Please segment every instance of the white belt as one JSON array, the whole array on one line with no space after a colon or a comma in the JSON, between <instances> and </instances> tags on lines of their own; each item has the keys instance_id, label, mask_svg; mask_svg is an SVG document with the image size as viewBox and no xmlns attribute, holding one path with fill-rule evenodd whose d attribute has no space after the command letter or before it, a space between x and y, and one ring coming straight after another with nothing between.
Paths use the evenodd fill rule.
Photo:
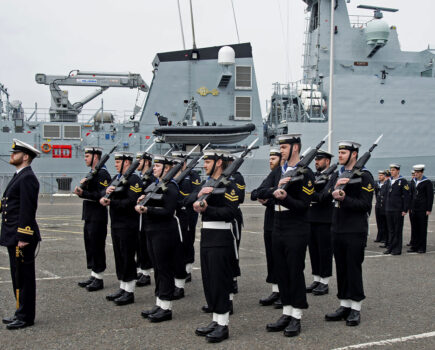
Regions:
<instances>
[{"instance_id":1,"label":"white belt","mask_svg":"<svg viewBox=\"0 0 435 350\"><path fill-rule=\"evenodd\" d=\"M287 208L280 205L275 205L275 211L280 212L284 211L288 211L291 210Z\"/></svg>"},{"instance_id":2,"label":"white belt","mask_svg":"<svg viewBox=\"0 0 435 350\"><path fill-rule=\"evenodd\" d=\"M204 221L206 222L202 222L202 228L209 229L231 229L231 223L220 221Z\"/></svg>"}]
</instances>

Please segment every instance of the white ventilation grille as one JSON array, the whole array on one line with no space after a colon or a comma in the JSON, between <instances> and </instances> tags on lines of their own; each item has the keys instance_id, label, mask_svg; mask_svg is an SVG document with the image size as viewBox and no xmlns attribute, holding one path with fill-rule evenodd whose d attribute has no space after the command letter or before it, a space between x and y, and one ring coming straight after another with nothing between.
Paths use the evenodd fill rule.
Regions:
<instances>
[{"instance_id":1,"label":"white ventilation grille","mask_svg":"<svg viewBox=\"0 0 435 350\"><path fill-rule=\"evenodd\" d=\"M43 138L46 139L60 139L61 137L61 129L60 125L52 124L44 124L43 127Z\"/></svg>"},{"instance_id":2,"label":"white ventilation grille","mask_svg":"<svg viewBox=\"0 0 435 350\"><path fill-rule=\"evenodd\" d=\"M235 88L238 89L244 89L249 90L247 89L252 89L252 67L250 66L236 66L236 75Z\"/></svg>"},{"instance_id":3,"label":"white ventilation grille","mask_svg":"<svg viewBox=\"0 0 435 350\"><path fill-rule=\"evenodd\" d=\"M251 97L247 96L236 96L235 99L235 119L239 119L250 120L251 118Z\"/></svg>"}]
</instances>

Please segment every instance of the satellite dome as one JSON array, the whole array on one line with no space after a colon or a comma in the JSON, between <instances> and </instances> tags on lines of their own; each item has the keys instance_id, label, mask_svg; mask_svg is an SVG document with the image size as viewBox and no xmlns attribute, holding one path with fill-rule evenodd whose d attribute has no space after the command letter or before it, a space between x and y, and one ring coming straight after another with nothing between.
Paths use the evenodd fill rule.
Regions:
<instances>
[{"instance_id":1,"label":"satellite dome","mask_svg":"<svg viewBox=\"0 0 435 350\"><path fill-rule=\"evenodd\" d=\"M233 48L229 46L225 46L221 48L218 53L218 63L222 65L233 65L235 62L235 52Z\"/></svg>"},{"instance_id":2,"label":"satellite dome","mask_svg":"<svg viewBox=\"0 0 435 350\"><path fill-rule=\"evenodd\" d=\"M383 20L379 19L375 19L375 20L368 22L365 30L367 45L384 45L387 43L390 31L388 23Z\"/></svg>"}]
</instances>

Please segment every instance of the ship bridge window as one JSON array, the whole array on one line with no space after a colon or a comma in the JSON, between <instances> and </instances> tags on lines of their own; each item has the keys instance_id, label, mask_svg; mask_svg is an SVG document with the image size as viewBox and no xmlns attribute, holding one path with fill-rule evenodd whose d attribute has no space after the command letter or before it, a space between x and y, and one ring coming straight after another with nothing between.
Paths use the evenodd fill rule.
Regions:
<instances>
[{"instance_id":1,"label":"ship bridge window","mask_svg":"<svg viewBox=\"0 0 435 350\"><path fill-rule=\"evenodd\" d=\"M61 129L60 125L49 123L51 124L44 124L43 127L43 138L46 139L60 139L61 137Z\"/></svg>"},{"instance_id":2,"label":"ship bridge window","mask_svg":"<svg viewBox=\"0 0 435 350\"><path fill-rule=\"evenodd\" d=\"M247 90L252 89L252 67L250 66L237 66L235 67L236 71L235 88L238 89L242 89Z\"/></svg>"},{"instance_id":3,"label":"ship bridge window","mask_svg":"<svg viewBox=\"0 0 435 350\"><path fill-rule=\"evenodd\" d=\"M311 19L309 31L311 32L318 28L319 24L319 5L320 4L316 3L312 6L311 15Z\"/></svg>"},{"instance_id":4,"label":"ship bridge window","mask_svg":"<svg viewBox=\"0 0 435 350\"><path fill-rule=\"evenodd\" d=\"M63 130L63 134L65 139L80 139L81 137L81 126L79 125L64 125Z\"/></svg>"},{"instance_id":5,"label":"ship bridge window","mask_svg":"<svg viewBox=\"0 0 435 350\"><path fill-rule=\"evenodd\" d=\"M236 96L235 99L235 112L234 119L237 120L250 120L251 118L251 97L249 96Z\"/></svg>"}]
</instances>

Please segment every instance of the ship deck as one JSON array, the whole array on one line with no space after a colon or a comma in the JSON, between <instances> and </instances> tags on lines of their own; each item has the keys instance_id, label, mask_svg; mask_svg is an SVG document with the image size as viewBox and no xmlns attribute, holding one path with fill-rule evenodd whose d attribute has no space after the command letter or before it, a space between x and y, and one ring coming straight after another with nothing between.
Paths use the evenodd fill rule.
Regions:
<instances>
[{"instance_id":1,"label":"ship deck","mask_svg":"<svg viewBox=\"0 0 435 350\"><path fill-rule=\"evenodd\" d=\"M114 267L114 262L111 241L108 236L106 253L108 258L104 290L91 293L77 286L77 282L88 276L85 266L81 214L81 201L77 198L55 198L53 204L48 197L40 198L37 216L43 238L37 261L37 316L35 326L19 331L10 331L0 327L1 348L6 349L90 349L221 349L225 348L244 349L338 349L369 348L378 349L435 349L434 300L435 281L434 277L435 261L435 219L433 214L429 223L428 250L427 254L408 254L404 246L402 256L383 255L378 243L373 242L376 227L373 213L370 219L371 234L368 241L365 260L363 265L366 299L363 304L362 321L359 327L346 327L344 322L324 322L324 314L337 309L336 280L332 278L330 284L330 293L325 296L308 295L309 309L304 312L301 336L294 338L285 338L282 333L266 333L265 324L274 321L280 316L281 310L259 306L258 299L269 294L271 287L265 283L266 267L262 229L263 225L263 207L248 200L242 208L245 218L240 254L242 275L239 281L239 294L235 295L234 305L235 313L230 319L230 339L220 344L207 344L204 338L195 336L194 331L197 326L208 324L212 317L199 311L204 302L199 264L199 241L196 242L196 261L191 283L186 284L186 298L174 302L172 321L159 324L152 324L140 316L140 311L154 305L154 280L151 286L136 289L134 304L121 307L105 300L105 295L118 288ZM9 316L14 312L14 304L6 249L0 248L0 317ZM404 231L404 244L409 241L410 231L409 220L406 216ZM307 283L311 283L311 270L307 253L305 274Z\"/></svg>"}]
</instances>

